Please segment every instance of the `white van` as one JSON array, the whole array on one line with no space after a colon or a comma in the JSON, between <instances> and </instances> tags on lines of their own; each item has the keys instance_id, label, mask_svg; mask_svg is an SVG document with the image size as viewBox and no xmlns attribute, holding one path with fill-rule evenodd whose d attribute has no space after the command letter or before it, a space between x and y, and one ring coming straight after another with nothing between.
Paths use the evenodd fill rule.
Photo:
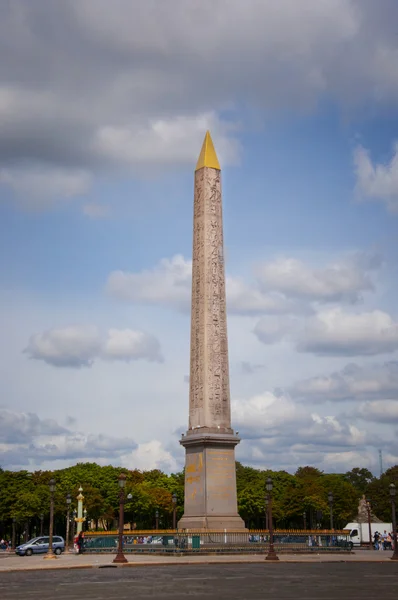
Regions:
<instances>
[{"instance_id":1,"label":"white van","mask_svg":"<svg viewBox=\"0 0 398 600\"><path fill-rule=\"evenodd\" d=\"M365 544L369 544L369 525L368 523L349 523L343 528L350 531L350 540L353 546L359 546ZM382 533L385 531L392 532L392 523L370 523L371 530L371 534L372 538L370 541L373 542L373 537L376 531Z\"/></svg>"}]
</instances>

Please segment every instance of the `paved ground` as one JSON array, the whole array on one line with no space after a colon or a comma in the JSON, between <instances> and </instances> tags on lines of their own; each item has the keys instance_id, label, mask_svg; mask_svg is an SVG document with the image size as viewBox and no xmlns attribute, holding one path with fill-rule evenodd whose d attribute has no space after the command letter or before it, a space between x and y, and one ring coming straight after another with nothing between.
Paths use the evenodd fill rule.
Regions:
<instances>
[{"instance_id":1,"label":"paved ground","mask_svg":"<svg viewBox=\"0 0 398 600\"><path fill-rule=\"evenodd\" d=\"M186 598L197 600L254 600L267 598L281 600L337 600L342 597L354 600L370 596L373 590L377 590L377 596L389 600L397 597L398 564L393 562L370 563L353 563L291 564L282 562L255 564L166 566L126 568L81 569L71 571L61 570L37 572L18 572L2 573L0 584L0 598L7 600L20 600L24 598L46 600L139 600L149 598L160 600Z\"/></svg>"},{"instance_id":2,"label":"paved ground","mask_svg":"<svg viewBox=\"0 0 398 600\"><path fill-rule=\"evenodd\" d=\"M109 554L89 554L77 555L70 553L53 560L44 560L42 555L34 555L30 557L20 557L12 554L0 560L0 573L11 571L32 571L52 569L66 569L93 568L110 565L115 555ZM193 555L182 556L170 554L166 555L127 555L129 563L125 566L135 568L139 566L172 565L182 565L244 563L264 563L264 554L236 555ZM364 562L384 562L391 563L390 559L392 552L382 552L359 550L353 553L323 554L284 554L279 555L281 562L319 563ZM398 562L396 566L398 573Z\"/></svg>"}]
</instances>

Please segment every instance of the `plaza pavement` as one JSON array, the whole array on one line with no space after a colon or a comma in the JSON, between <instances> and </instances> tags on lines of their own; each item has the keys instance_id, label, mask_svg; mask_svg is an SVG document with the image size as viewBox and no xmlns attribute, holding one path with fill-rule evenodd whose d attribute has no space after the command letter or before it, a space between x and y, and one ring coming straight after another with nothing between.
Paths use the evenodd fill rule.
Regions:
<instances>
[{"instance_id":1,"label":"plaza pavement","mask_svg":"<svg viewBox=\"0 0 398 600\"><path fill-rule=\"evenodd\" d=\"M384 600L396 600L398 564L392 561L354 562L337 560L310 564L309 561L298 563L283 561L277 564L247 562L238 564L188 564L182 568L163 564L152 567L135 564L135 568L121 568L110 569L90 568L73 570L61 569L26 571L22 570L0 574L0 598L7 600L35 599L40 600L184 600L188 598L192 600L335 600L342 598L349 600L361 600L375 593Z\"/></svg>"},{"instance_id":2,"label":"plaza pavement","mask_svg":"<svg viewBox=\"0 0 398 600\"><path fill-rule=\"evenodd\" d=\"M28 557L21 557L14 554L2 553L0 564L0 572L70 569L119 567L126 568L130 567L183 565L226 564L253 563L275 564L264 560L265 554L213 555L180 555L176 554L160 555L149 555L125 554L129 563L122 565L116 565L112 563L115 554L64 554L53 560L45 560L42 555L35 555ZM398 562L391 561L392 551L382 551L357 550L351 553L328 554L324 553L298 554L279 554L279 563L359 563L385 563L396 564L398 573Z\"/></svg>"}]
</instances>

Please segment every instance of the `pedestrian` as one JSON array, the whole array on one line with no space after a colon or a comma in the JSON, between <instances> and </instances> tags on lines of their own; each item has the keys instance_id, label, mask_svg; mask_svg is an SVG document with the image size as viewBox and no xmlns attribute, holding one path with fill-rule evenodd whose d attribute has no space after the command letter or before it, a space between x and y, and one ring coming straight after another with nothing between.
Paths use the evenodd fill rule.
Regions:
<instances>
[{"instance_id":1,"label":"pedestrian","mask_svg":"<svg viewBox=\"0 0 398 600\"><path fill-rule=\"evenodd\" d=\"M374 548L375 550L379 550L379 537L380 535L378 531L377 530L374 534Z\"/></svg>"},{"instance_id":2,"label":"pedestrian","mask_svg":"<svg viewBox=\"0 0 398 600\"><path fill-rule=\"evenodd\" d=\"M77 542L78 550L78 554L82 554L84 545L84 535L82 531L80 531L78 535Z\"/></svg>"},{"instance_id":3,"label":"pedestrian","mask_svg":"<svg viewBox=\"0 0 398 600\"><path fill-rule=\"evenodd\" d=\"M386 549L391 550L392 548L392 537L390 533L387 534L386 543Z\"/></svg>"},{"instance_id":4,"label":"pedestrian","mask_svg":"<svg viewBox=\"0 0 398 600\"><path fill-rule=\"evenodd\" d=\"M385 529L381 537L382 539L382 550L386 550L387 536L387 532Z\"/></svg>"}]
</instances>

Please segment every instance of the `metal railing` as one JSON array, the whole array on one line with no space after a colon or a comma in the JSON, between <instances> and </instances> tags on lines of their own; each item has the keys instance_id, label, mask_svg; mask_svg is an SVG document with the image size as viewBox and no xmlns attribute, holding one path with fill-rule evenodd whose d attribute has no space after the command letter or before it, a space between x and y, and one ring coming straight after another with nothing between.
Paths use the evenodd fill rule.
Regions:
<instances>
[{"instance_id":1,"label":"metal railing","mask_svg":"<svg viewBox=\"0 0 398 600\"><path fill-rule=\"evenodd\" d=\"M123 553L263 553L269 550L269 534L268 530L232 531L177 531L173 530L153 531L125 531L123 538ZM309 531L275 530L274 535L274 546L277 553L349 552L352 548L348 531L337 531L317 530ZM86 532L84 542L84 551L88 553L112 553L117 551L118 538L116 532Z\"/></svg>"}]
</instances>

